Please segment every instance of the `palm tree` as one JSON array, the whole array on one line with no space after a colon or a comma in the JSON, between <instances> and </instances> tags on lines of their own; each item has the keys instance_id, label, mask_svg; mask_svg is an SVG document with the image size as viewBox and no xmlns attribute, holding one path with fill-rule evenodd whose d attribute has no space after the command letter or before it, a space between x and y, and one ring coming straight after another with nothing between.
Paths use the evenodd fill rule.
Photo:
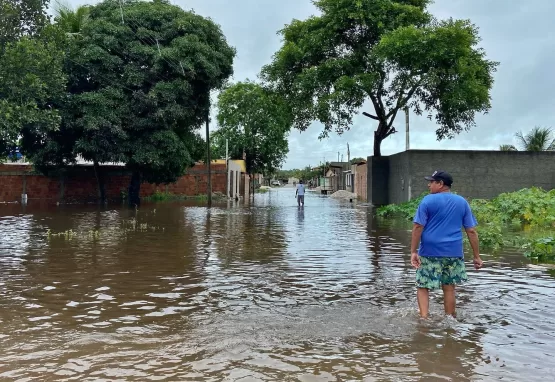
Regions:
<instances>
[{"instance_id":1,"label":"palm tree","mask_svg":"<svg viewBox=\"0 0 555 382\"><path fill-rule=\"evenodd\" d=\"M59 3L58 2L55 11L56 15L54 20L59 27L69 35L75 35L80 33L83 27L87 21L89 14L89 10L88 6L79 6L74 10L70 5Z\"/></svg>"},{"instance_id":2,"label":"palm tree","mask_svg":"<svg viewBox=\"0 0 555 382\"><path fill-rule=\"evenodd\" d=\"M518 140L522 150L525 151L539 152L540 151L555 151L555 140L552 128L546 128L536 127L525 136L521 131L515 135Z\"/></svg>"},{"instance_id":3,"label":"palm tree","mask_svg":"<svg viewBox=\"0 0 555 382\"><path fill-rule=\"evenodd\" d=\"M516 147L514 145L504 144L502 145L500 145L499 148L500 151L518 151Z\"/></svg>"}]
</instances>

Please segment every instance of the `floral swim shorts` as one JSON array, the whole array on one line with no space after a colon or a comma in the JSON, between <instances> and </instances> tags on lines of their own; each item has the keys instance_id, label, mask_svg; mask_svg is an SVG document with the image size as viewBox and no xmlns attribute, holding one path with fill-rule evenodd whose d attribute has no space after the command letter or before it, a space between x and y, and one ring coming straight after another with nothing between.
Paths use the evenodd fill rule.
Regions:
<instances>
[{"instance_id":1,"label":"floral swim shorts","mask_svg":"<svg viewBox=\"0 0 555 382\"><path fill-rule=\"evenodd\" d=\"M456 257L420 257L421 264L416 273L416 283L418 288L433 289L438 289L443 285L447 285L460 284L468 280L465 267L464 259Z\"/></svg>"}]
</instances>

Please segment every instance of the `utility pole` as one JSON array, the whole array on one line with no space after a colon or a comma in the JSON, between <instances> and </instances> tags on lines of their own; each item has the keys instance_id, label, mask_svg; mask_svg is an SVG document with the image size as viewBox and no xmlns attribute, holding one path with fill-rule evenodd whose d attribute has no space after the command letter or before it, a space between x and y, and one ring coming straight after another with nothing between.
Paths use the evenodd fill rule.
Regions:
<instances>
[{"instance_id":1,"label":"utility pole","mask_svg":"<svg viewBox=\"0 0 555 382\"><path fill-rule=\"evenodd\" d=\"M226 161L226 195L228 199L230 197L229 192L229 165L228 146L228 139L226 139L226 157L225 155Z\"/></svg>"},{"instance_id":2,"label":"utility pole","mask_svg":"<svg viewBox=\"0 0 555 382\"><path fill-rule=\"evenodd\" d=\"M404 112L405 110L406 122L406 149L407 151L410 149L410 145L409 128L409 108L407 107L405 107Z\"/></svg>"},{"instance_id":3,"label":"utility pole","mask_svg":"<svg viewBox=\"0 0 555 382\"><path fill-rule=\"evenodd\" d=\"M207 185L208 207L210 208L212 205L212 195L211 172L211 158L210 147L209 124L209 117L210 107L208 107L206 114L206 130L207 152L207 168L208 176Z\"/></svg>"},{"instance_id":4,"label":"utility pole","mask_svg":"<svg viewBox=\"0 0 555 382\"><path fill-rule=\"evenodd\" d=\"M351 183L351 192L354 192L354 186L352 183L352 181L353 177L350 171L351 169L350 157L350 153L349 144L347 142L347 175L349 178L349 182L347 183Z\"/></svg>"}]
</instances>

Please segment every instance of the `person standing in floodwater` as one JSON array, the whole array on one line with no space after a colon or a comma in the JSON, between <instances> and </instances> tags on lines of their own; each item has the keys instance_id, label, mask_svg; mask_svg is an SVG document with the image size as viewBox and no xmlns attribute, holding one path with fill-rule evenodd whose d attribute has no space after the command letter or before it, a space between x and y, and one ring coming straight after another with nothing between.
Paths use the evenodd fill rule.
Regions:
<instances>
[{"instance_id":1,"label":"person standing in floodwater","mask_svg":"<svg viewBox=\"0 0 555 382\"><path fill-rule=\"evenodd\" d=\"M304 206L305 187L303 183L303 180L299 180L299 182L296 187L296 191L295 196L297 199L298 205L299 207Z\"/></svg>"},{"instance_id":2,"label":"person standing in floodwater","mask_svg":"<svg viewBox=\"0 0 555 382\"><path fill-rule=\"evenodd\" d=\"M480 269L483 264L479 252L478 234L475 229L477 222L468 203L463 197L451 193L453 178L447 172L437 170L430 177L426 177L430 194L425 196L418 207L413 223L411 246L411 264L416 270L417 298L421 317L427 318L429 309L429 290L442 288L444 295L444 305L445 313L454 317L456 316L456 309L455 286L467 280L464 260L462 227L464 227L473 251L473 261L475 269Z\"/></svg>"}]
</instances>

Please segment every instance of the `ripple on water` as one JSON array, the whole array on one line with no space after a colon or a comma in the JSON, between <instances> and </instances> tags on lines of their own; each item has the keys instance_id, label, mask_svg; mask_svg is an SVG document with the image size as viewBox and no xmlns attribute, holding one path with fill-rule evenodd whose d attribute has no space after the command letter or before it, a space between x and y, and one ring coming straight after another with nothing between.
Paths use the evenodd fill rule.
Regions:
<instances>
[{"instance_id":1,"label":"ripple on water","mask_svg":"<svg viewBox=\"0 0 555 382\"><path fill-rule=\"evenodd\" d=\"M458 319L443 317L440 292L431 293L431 320L419 320L415 305L414 273L409 264L410 231L405 222L380 222L372 218L371 211L309 193L304 210L297 209L291 188L257 195L254 206L232 203L210 209L184 204L143 205L138 210L75 207L32 211L0 217L0 347L0 379L41 380L140 380L159 379L191 381L236 380L266 380L333 381L339 380L394 381L446 380L463 381L503 379L508 381L549 379L552 373L551 360L555 354L555 308L552 303L554 281L544 269L529 268L524 260L511 254L484 257L487 266L477 273L469 267L470 282L458 289ZM47 228L54 232L99 230L97 239L83 234L72 240L45 238ZM130 219L154 230L129 230Z\"/></svg>"}]
</instances>

